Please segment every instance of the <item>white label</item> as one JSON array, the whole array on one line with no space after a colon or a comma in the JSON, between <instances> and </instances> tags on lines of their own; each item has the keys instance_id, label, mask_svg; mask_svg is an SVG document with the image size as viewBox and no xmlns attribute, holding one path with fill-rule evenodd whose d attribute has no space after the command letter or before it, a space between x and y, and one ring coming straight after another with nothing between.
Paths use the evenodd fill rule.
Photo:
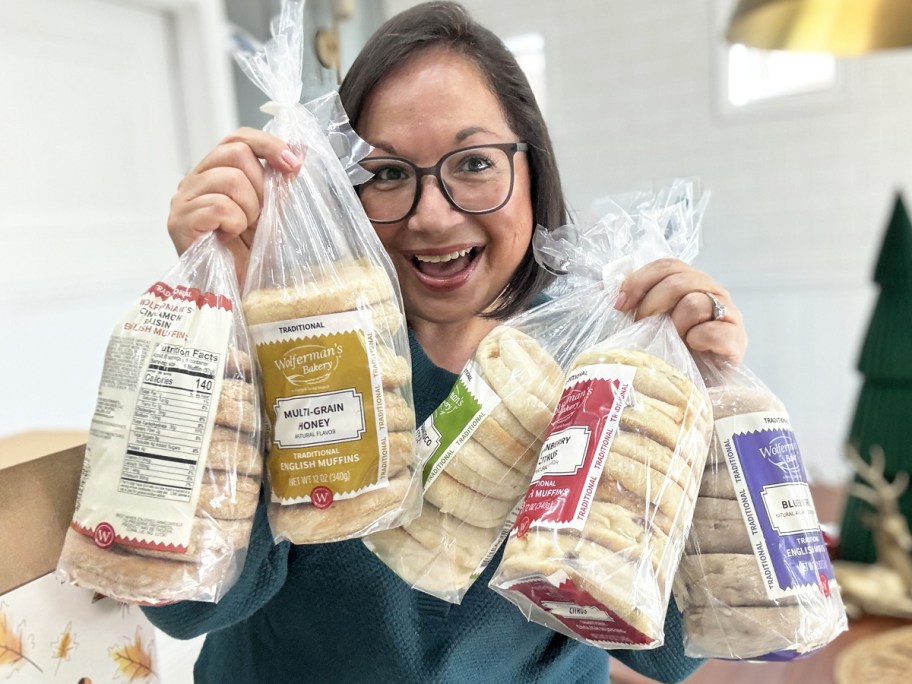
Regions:
<instances>
[{"instance_id":1,"label":"white label","mask_svg":"<svg viewBox=\"0 0 912 684\"><path fill-rule=\"evenodd\" d=\"M223 378L226 351L233 319L230 302L224 296L208 295L159 283L144 294L110 337L87 447L74 522L86 532L130 545L187 547Z\"/></svg>"},{"instance_id":2,"label":"white label","mask_svg":"<svg viewBox=\"0 0 912 684\"><path fill-rule=\"evenodd\" d=\"M804 483L794 483L790 484L770 485L763 487L761 496L771 523L776 532L781 535L818 531L819 525L811 497L809 486Z\"/></svg>"},{"instance_id":3,"label":"white label","mask_svg":"<svg viewBox=\"0 0 912 684\"><path fill-rule=\"evenodd\" d=\"M596 620L610 622L614 622L614 619L606 612L594 606L581 606L571 603L560 602L542 601L540 606L555 616L576 619Z\"/></svg>"},{"instance_id":4,"label":"white label","mask_svg":"<svg viewBox=\"0 0 912 684\"><path fill-rule=\"evenodd\" d=\"M440 448L442 438L440 433L436 428L431 415L416 431L416 448L419 465L423 465L430 456Z\"/></svg>"},{"instance_id":5,"label":"white label","mask_svg":"<svg viewBox=\"0 0 912 684\"><path fill-rule=\"evenodd\" d=\"M553 434L546 440L541 449L535 475L535 480L539 480L543 474L559 476L569 476L576 475L583 466L588 449L591 433L587 427L579 426L574 426Z\"/></svg>"},{"instance_id":6,"label":"white label","mask_svg":"<svg viewBox=\"0 0 912 684\"><path fill-rule=\"evenodd\" d=\"M358 440L365 431L363 399L359 393L349 390L279 399L275 406L276 417L273 441L282 448L312 446L318 444L328 444Z\"/></svg>"}]
</instances>

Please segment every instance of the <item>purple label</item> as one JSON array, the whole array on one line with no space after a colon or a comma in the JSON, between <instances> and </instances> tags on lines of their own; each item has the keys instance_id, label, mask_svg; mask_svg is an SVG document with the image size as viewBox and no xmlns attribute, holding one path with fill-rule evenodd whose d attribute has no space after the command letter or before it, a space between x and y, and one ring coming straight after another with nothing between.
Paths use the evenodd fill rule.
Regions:
<instances>
[{"instance_id":1,"label":"purple label","mask_svg":"<svg viewBox=\"0 0 912 684\"><path fill-rule=\"evenodd\" d=\"M744 519L767 593L772 598L784 598L815 587L826 596L830 595L829 584L834 575L812 500L799 450L787 418L781 414L752 414L717 421L717 431Z\"/></svg>"},{"instance_id":2,"label":"purple label","mask_svg":"<svg viewBox=\"0 0 912 684\"><path fill-rule=\"evenodd\" d=\"M804 658L814 653L817 649L812 650L814 651L801 652L794 650L784 650L772 652L768 654L752 657L749 659L753 661L772 662L785 662Z\"/></svg>"}]
</instances>

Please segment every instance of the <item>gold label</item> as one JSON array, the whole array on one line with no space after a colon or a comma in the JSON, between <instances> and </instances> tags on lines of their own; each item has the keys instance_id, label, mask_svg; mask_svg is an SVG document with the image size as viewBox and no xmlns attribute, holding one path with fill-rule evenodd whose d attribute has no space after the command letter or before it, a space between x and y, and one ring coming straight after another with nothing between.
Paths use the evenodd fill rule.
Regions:
<instances>
[{"instance_id":1,"label":"gold label","mask_svg":"<svg viewBox=\"0 0 912 684\"><path fill-rule=\"evenodd\" d=\"M388 437L385 429L378 426L375 397L382 396L380 370L373 342L374 336L368 313L355 311L251 326L262 375L266 412L272 428L272 438L267 461L274 500L286 504L308 502L325 506L334 499L350 498L385 483L388 460Z\"/></svg>"}]
</instances>

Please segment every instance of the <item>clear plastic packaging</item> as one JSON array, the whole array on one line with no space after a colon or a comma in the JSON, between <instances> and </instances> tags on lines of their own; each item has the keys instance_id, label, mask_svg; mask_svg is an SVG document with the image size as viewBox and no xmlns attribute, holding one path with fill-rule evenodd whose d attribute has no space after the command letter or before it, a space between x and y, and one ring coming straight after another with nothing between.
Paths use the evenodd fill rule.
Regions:
<instances>
[{"instance_id":1,"label":"clear plastic packaging","mask_svg":"<svg viewBox=\"0 0 912 684\"><path fill-rule=\"evenodd\" d=\"M154 605L180 600L218 601L235 582L242 567L259 496L263 464L259 392L245 323L239 309L239 296L233 258L213 233L196 240L170 272L146 291L116 327L108 345L73 518L56 571L59 578L127 603Z\"/></svg>"},{"instance_id":2,"label":"clear plastic packaging","mask_svg":"<svg viewBox=\"0 0 912 684\"><path fill-rule=\"evenodd\" d=\"M748 368L702 354L697 361L712 401L715 431L694 514L693 524L674 585L675 598L683 613L685 654L695 657L783 661L803 656L828 644L847 628L846 616L813 503L800 452L784 405Z\"/></svg>"},{"instance_id":3,"label":"clear plastic packaging","mask_svg":"<svg viewBox=\"0 0 912 684\"><path fill-rule=\"evenodd\" d=\"M664 643L664 620L674 577L688 531L711 436L711 413L705 388L690 354L667 314L605 327L599 336L574 354L554 416L544 439L534 477L509 535L502 560L489 586L519 607L526 617L578 640L604 648L651 649ZM693 257L703 202L695 202L693 184L682 181L659 193L639 195L626 209L616 203L597 225L572 239L538 245L540 254L572 279L569 297L581 297L586 281L603 271L603 280L616 285L601 306L613 304L619 281L634 268L663 256ZM680 245L674 253L669 244Z\"/></svg>"},{"instance_id":4,"label":"clear plastic packaging","mask_svg":"<svg viewBox=\"0 0 912 684\"><path fill-rule=\"evenodd\" d=\"M580 332L570 325L555 335L552 330L575 305L571 302L558 302L556 307L543 305L497 327L482 340L475 354L463 370L448 397L418 430L419 456L423 465L424 503L420 516L399 528L365 536L366 545L413 588L458 604L501 544L513 512L525 491L535 466L540 439L549 422L564 377L560 365Z\"/></svg>"},{"instance_id":5,"label":"clear plastic packaging","mask_svg":"<svg viewBox=\"0 0 912 684\"><path fill-rule=\"evenodd\" d=\"M421 504L420 474L416 464L410 354L400 291L393 266L363 211L352 184L370 176L356 164L370 149L352 130L335 92L307 105L299 104L305 28L302 2L286 2L273 26L273 38L262 47L251 47L235 55L245 72L271 100L263 109L275 115L264 129L304 152L303 167L294 178L266 168L263 207L255 235L242 299L263 380L264 402L270 429L267 460L269 490L268 517L276 540L286 539L299 544L341 540L400 525L418 514Z\"/></svg>"}]
</instances>

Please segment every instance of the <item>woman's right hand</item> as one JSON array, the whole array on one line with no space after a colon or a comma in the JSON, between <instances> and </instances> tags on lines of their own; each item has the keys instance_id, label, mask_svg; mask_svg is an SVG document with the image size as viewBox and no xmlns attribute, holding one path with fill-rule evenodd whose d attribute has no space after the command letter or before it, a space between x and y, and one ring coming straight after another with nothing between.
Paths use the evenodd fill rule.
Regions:
<instances>
[{"instance_id":1,"label":"woman's right hand","mask_svg":"<svg viewBox=\"0 0 912 684\"><path fill-rule=\"evenodd\" d=\"M263 131L250 128L240 128L222 140L180 183L171 201L167 230L180 255L198 238L211 231L218 231L218 236L233 252L240 285L244 283L253 235L262 205L265 171L261 159L281 173L296 174L300 169L303 156L289 147L283 140Z\"/></svg>"}]
</instances>

